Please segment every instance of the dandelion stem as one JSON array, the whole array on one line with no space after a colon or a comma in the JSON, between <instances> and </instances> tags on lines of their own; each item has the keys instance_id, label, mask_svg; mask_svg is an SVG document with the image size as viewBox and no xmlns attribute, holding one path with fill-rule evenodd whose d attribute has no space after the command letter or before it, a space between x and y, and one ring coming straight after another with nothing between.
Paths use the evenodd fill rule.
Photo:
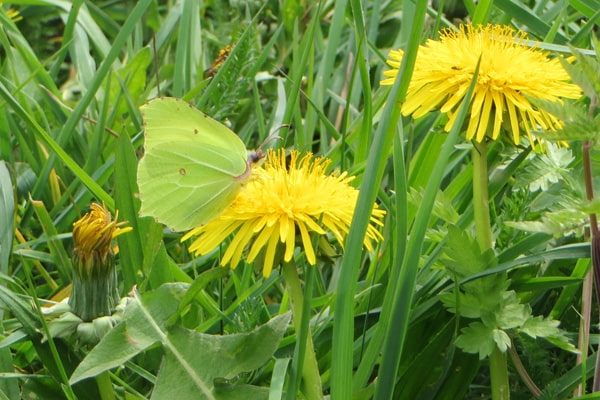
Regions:
<instances>
[{"instance_id":1,"label":"dandelion stem","mask_svg":"<svg viewBox=\"0 0 600 400\"><path fill-rule=\"evenodd\" d=\"M473 200L475 227L477 241L482 252L493 247L489 207L488 182L487 153L487 143L483 142L479 143L473 141L474 146L472 151L473 165Z\"/></svg>"},{"instance_id":2,"label":"dandelion stem","mask_svg":"<svg viewBox=\"0 0 600 400\"><path fill-rule=\"evenodd\" d=\"M307 400L322 400L322 387L313 343L309 327L310 309L308 300L312 297L312 283L314 276L314 267L309 265L306 271L306 280L305 284L306 298L305 298L299 276L297 272L295 264L293 261L283 263L282 271L282 275L286 283L292 305L293 314L293 319L297 337L296 346L294 353L294 359L292 363L292 378L288 387L288 398L293 399L297 398L296 394L298 383L295 377L299 376L298 372L301 367L302 373L302 389L304 396Z\"/></svg>"},{"instance_id":3,"label":"dandelion stem","mask_svg":"<svg viewBox=\"0 0 600 400\"><path fill-rule=\"evenodd\" d=\"M480 144L473 140L473 149L472 153L473 163L473 200L476 237L481 251L493 248L491 225L489 210L488 177L487 158L487 144L484 139ZM503 400L511 398L510 397L507 362L507 355L496 346L490 356L489 361L492 397L493 400Z\"/></svg>"}]
</instances>

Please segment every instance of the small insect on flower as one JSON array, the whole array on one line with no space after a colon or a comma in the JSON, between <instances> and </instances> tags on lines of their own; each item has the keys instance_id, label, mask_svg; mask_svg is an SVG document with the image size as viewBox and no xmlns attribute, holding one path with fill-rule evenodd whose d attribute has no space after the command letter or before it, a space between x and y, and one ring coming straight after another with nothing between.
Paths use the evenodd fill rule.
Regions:
<instances>
[{"instance_id":1,"label":"small insect on flower","mask_svg":"<svg viewBox=\"0 0 600 400\"><path fill-rule=\"evenodd\" d=\"M547 53L535 47L528 47L526 33L516 32L510 27L498 25L477 26L461 25L458 31L447 29L441 32L440 40L430 40L419 48L412 77L401 113L418 118L439 107L440 111L448 114L448 120L444 128L448 132L453 125L472 79L478 62L480 60L479 72L470 109L466 139L480 142L486 137L496 140L499 136L502 124L514 144L519 144L521 128L526 131L530 142L535 143L530 131L537 127L546 130L556 129L562 125L554 116L534 106L528 98L557 102L562 98L578 98L582 93L577 85L568 82L570 78L558 59L549 57ZM391 50L388 63L393 69L383 72L388 78L382 81L381 85L392 85L398 73L403 55L402 50Z\"/></svg>"},{"instance_id":2,"label":"small insect on flower","mask_svg":"<svg viewBox=\"0 0 600 400\"><path fill-rule=\"evenodd\" d=\"M315 250L311 241L311 233L323 237L329 231L341 245L351 225L359 191L348 183L354 179L344 172L325 174L330 160L323 158L313 158L311 154L302 155L295 151L290 152L290 165L286 165L285 150L274 151L269 149L266 162L254 172L255 177L248 182L230 206L216 219L187 233L182 240L197 236L189 249L198 255L207 254L233 234L233 236L221 261L222 265L230 264L234 268L238 265L245 249L250 248L246 259L252 263L262 252L264 261L262 268L264 277L269 276L274 266L277 248L281 246L284 261L290 261L294 253L297 233L308 262L313 266L316 262ZM385 213L375 203L363 245L369 250L373 250L372 242L381 240L382 236L376 227L382 226Z\"/></svg>"}]
</instances>

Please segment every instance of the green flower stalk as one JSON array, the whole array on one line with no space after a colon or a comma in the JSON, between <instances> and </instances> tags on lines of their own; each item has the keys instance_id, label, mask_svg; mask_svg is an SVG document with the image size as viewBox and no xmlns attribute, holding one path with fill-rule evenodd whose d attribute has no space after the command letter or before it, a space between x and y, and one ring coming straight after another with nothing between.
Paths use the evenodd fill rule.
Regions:
<instances>
[{"instance_id":1,"label":"green flower stalk","mask_svg":"<svg viewBox=\"0 0 600 400\"><path fill-rule=\"evenodd\" d=\"M121 234L129 231L133 228L119 228L124 222L117 223L118 213L114 221L110 212L103 206L93 203L89 212L73 224L73 237L74 247L72 257L74 269L72 293L69 302L72 312L78 316L84 321L89 321L102 316L109 316L120 300L117 288L117 279L115 267L114 252L111 246L112 239Z\"/></svg>"}]
</instances>

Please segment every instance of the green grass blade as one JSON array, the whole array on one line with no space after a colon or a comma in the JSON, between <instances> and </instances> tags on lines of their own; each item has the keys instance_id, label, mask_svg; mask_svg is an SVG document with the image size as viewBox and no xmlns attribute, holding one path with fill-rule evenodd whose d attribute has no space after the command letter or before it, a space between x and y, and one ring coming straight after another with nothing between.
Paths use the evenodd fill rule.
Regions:
<instances>
[{"instance_id":1,"label":"green grass blade","mask_svg":"<svg viewBox=\"0 0 600 400\"><path fill-rule=\"evenodd\" d=\"M0 161L0 273L4 274L8 274L9 264L10 257L11 257L15 225L14 227L15 201L12 180L5 161Z\"/></svg>"},{"instance_id":2,"label":"green grass blade","mask_svg":"<svg viewBox=\"0 0 600 400\"><path fill-rule=\"evenodd\" d=\"M421 1L411 15L413 21L411 41L403 60L403 67L398 74L399 78L394 85L383 113L390 117L381 120L374 138L367 161L367 165L360 189L360 193L350 231L345 246L346 250L342 262L335 303L335 310L333 336L333 352L331 380L332 397L343 399L351 398L352 394L353 338L353 300L358 277L360 256L363 240L369 220L371 210L377 194L387 159L387 152L391 146L400 114L399 100L403 98L409 83L412 69L416 55L426 12L426 3Z\"/></svg>"}]
</instances>

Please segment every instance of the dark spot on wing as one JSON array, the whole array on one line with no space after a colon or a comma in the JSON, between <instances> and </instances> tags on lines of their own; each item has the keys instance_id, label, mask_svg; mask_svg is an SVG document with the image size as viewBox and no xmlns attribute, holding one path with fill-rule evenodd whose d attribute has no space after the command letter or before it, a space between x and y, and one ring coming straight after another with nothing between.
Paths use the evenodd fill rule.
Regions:
<instances>
[{"instance_id":1,"label":"dark spot on wing","mask_svg":"<svg viewBox=\"0 0 600 400\"><path fill-rule=\"evenodd\" d=\"M179 171L180 175L185 176L187 173L185 169L184 168L180 168Z\"/></svg>"}]
</instances>

